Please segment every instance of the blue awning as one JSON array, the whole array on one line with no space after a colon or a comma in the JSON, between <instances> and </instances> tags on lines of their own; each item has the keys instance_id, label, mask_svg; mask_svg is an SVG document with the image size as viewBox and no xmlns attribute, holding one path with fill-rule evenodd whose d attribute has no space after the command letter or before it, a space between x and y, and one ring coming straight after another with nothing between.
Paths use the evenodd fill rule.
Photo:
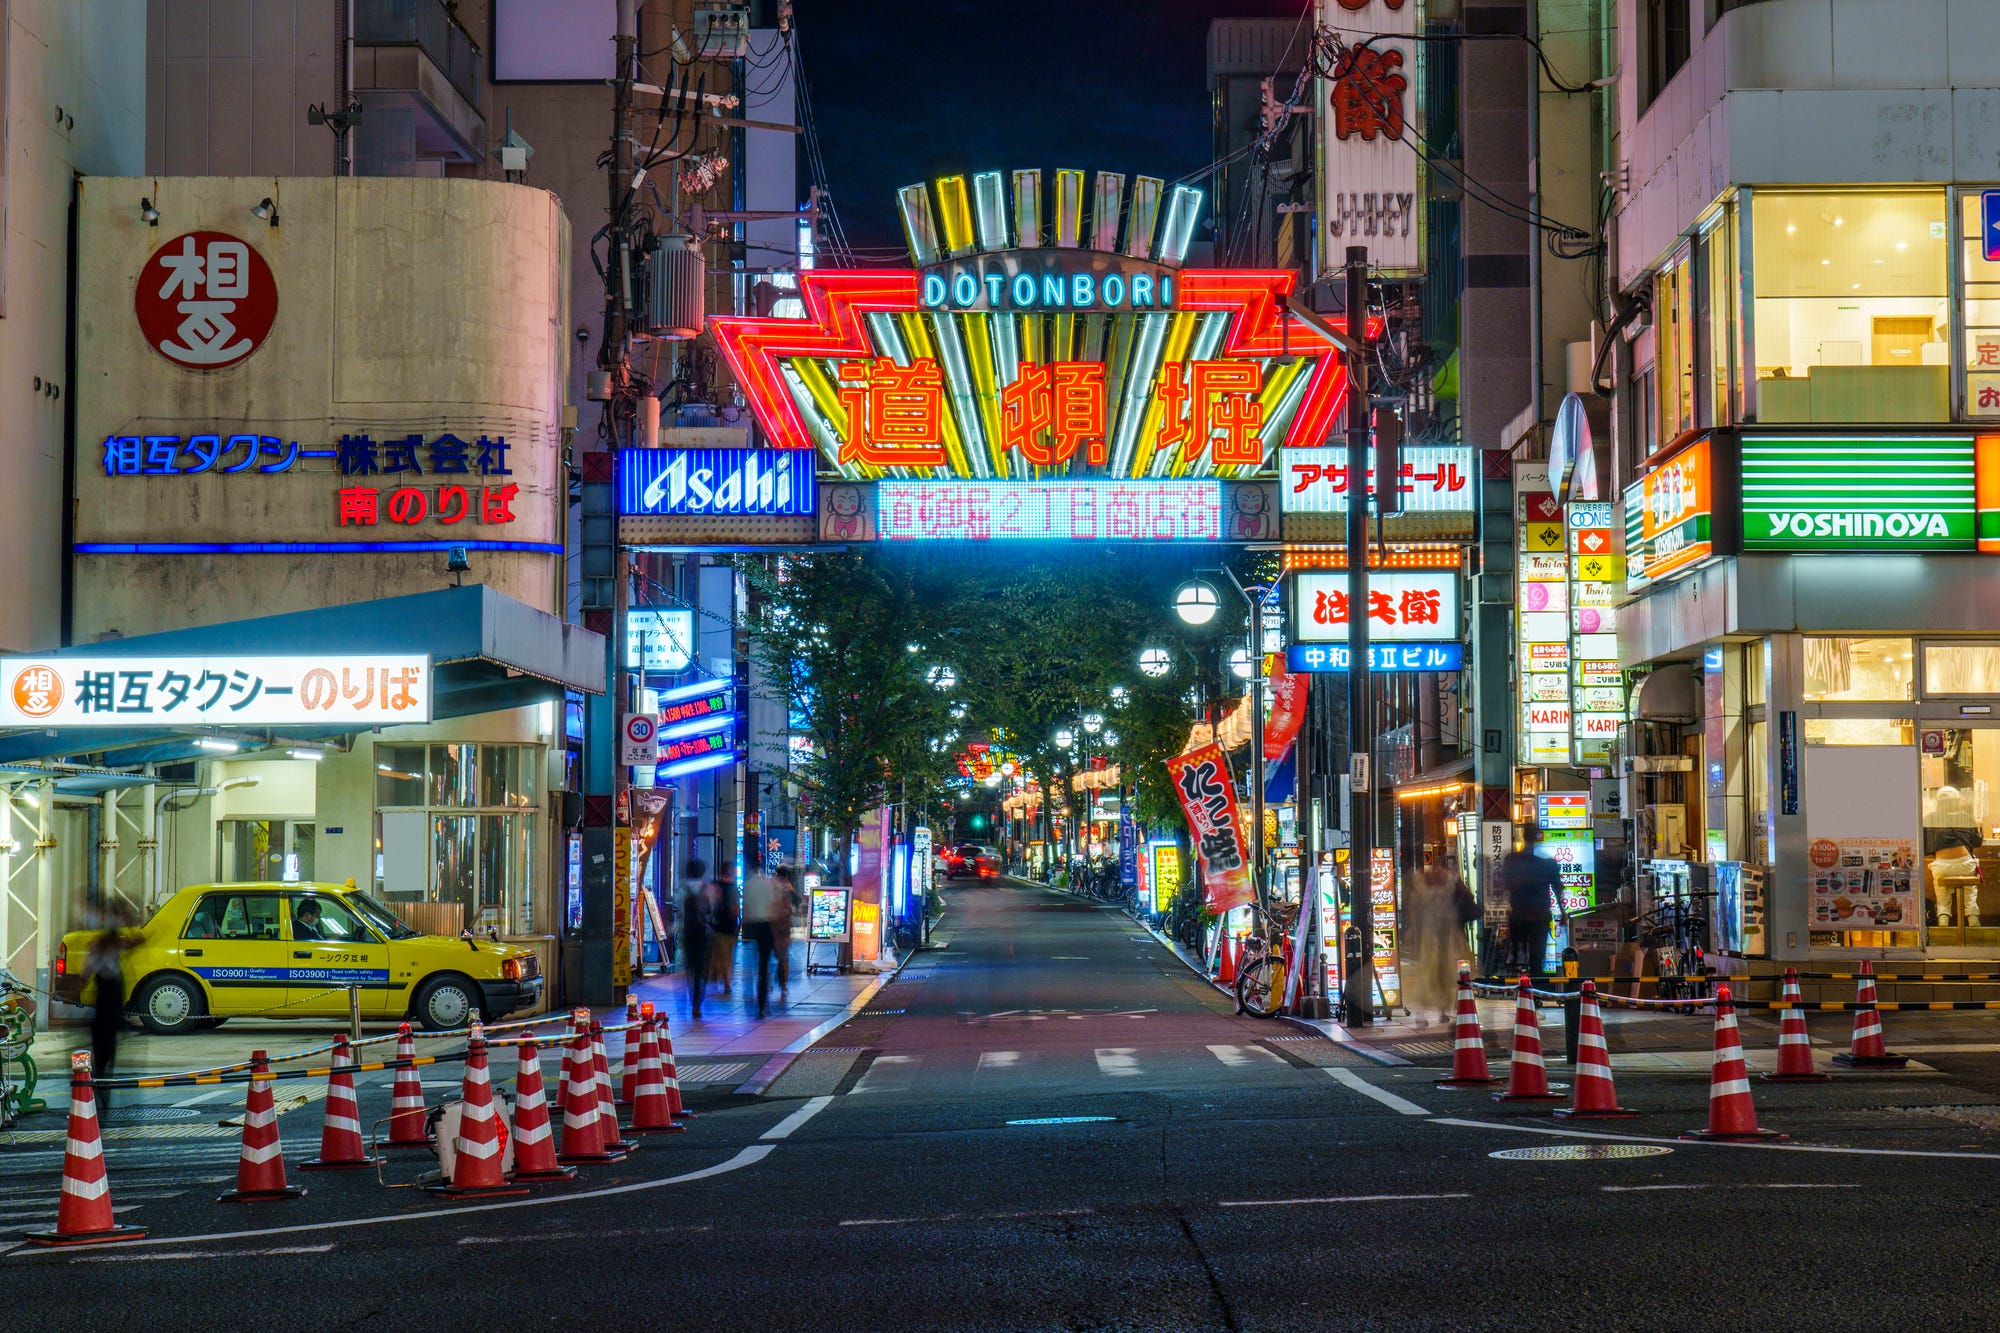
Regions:
<instances>
[{"instance_id":1,"label":"blue awning","mask_svg":"<svg viewBox=\"0 0 2000 1333\"><path fill-rule=\"evenodd\" d=\"M527 605L481 584L78 645L45 656L133 657L292 654L307 646L352 654L425 653L432 659L434 684L433 719L442 720L561 700L567 691L602 694L605 687L605 641L602 636ZM165 728L66 727L0 732L0 764L66 758L108 768L216 756L197 744L194 733ZM345 736L354 730L287 726L279 736L262 727L241 730L244 748Z\"/></svg>"}]
</instances>

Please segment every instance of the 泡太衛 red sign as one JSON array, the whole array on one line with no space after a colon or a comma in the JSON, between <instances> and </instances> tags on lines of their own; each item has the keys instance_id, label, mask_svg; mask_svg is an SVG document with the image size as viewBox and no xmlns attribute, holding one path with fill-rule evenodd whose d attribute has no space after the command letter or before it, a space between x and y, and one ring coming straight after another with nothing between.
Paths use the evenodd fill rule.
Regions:
<instances>
[{"instance_id":1,"label":"\u6ce1\u592a\u885b red sign","mask_svg":"<svg viewBox=\"0 0 2000 1333\"><path fill-rule=\"evenodd\" d=\"M188 369L213 370L236 364L254 352L270 334L277 313L278 295L275 277L262 255L245 241L218 231L194 231L174 238L154 252L139 272L135 293L135 311L146 342L166 358Z\"/></svg>"},{"instance_id":2,"label":"\u6ce1\u592a\u885b red sign","mask_svg":"<svg viewBox=\"0 0 2000 1333\"><path fill-rule=\"evenodd\" d=\"M1203 869L1202 879L1204 907L1219 914L1249 903L1254 896L1252 873L1237 815L1237 804L1226 758L1220 746L1212 743L1165 760L1169 775L1181 801Z\"/></svg>"}]
</instances>

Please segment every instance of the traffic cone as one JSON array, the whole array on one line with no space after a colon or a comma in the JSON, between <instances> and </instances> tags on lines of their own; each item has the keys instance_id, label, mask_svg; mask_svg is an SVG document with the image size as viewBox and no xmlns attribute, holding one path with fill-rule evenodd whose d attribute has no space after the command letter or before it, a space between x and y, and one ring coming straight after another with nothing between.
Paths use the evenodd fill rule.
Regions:
<instances>
[{"instance_id":1,"label":"traffic cone","mask_svg":"<svg viewBox=\"0 0 2000 1333\"><path fill-rule=\"evenodd\" d=\"M287 1184L268 1059L263 1049L252 1052L251 1077L246 1103L236 1188L219 1196L219 1201L240 1201L249 1202L302 1197L307 1191Z\"/></svg>"},{"instance_id":2,"label":"traffic cone","mask_svg":"<svg viewBox=\"0 0 2000 1333\"><path fill-rule=\"evenodd\" d=\"M623 1107L632 1105L640 1057L639 1036L640 1017L638 1001L629 997L626 1008L625 1029L625 1044L621 1058L622 1076L615 1105Z\"/></svg>"},{"instance_id":3,"label":"traffic cone","mask_svg":"<svg viewBox=\"0 0 2000 1333\"><path fill-rule=\"evenodd\" d=\"M613 1152L629 1152L636 1149L637 1143L621 1138L621 1128L614 1104L603 1032L601 1023L593 1021L589 1026L591 1060L598 1108L601 1119L604 1149Z\"/></svg>"},{"instance_id":4,"label":"traffic cone","mask_svg":"<svg viewBox=\"0 0 2000 1333\"><path fill-rule=\"evenodd\" d=\"M685 1132L687 1126L674 1122L663 1076L653 1021L644 1019L637 1034L639 1041L633 1044L628 1035L628 1051L635 1045L640 1051L630 1130L640 1133Z\"/></svg>"},{"instance_id":5,"label":"traffic cone","mask_svg":"<svg viewBox=\"0 0 2000 1333\"><path fill-rule=\"evenodd\" d=\"M1831 1076L1816 1070L1810 1045L1798 976L1795 968L1787 967L1783 985L1784 1008L1781 1013L1776 1069L1759 1076L1766 1081L1830 1081Z\"/></svg>"},{"instance_id":6,"label":"traffic cone","mask_svg":"<svg viewBox=\"0 0 2000 1333\"><path fill-rule=\"evenodd\" d=\"M405 1022L400 1025L395 1056L402 1065L396 1072L392 1093L392 1103L386 1147L428 1147L431 1141L427 1126L427 1111L420 1078L415 1067L406 1063L416 1058L411 1025Z\"/></svg>"},{"instance_id":7,"label":"traffic cone","mask_svg":"<svg viewBox=\"0 0 2000 1333\"><path fill-rule=\"evenodd\" d=\"M453 1197L476 1197L527 1193L525 1187L508 1183L503 1168L506 1127L494 1105L483 1026L475 1021L470 1028L462 1084L460 1116L450 1180L425 1185L427 1192Z\"/></svg>"},{"instance_id":8,"label":"traffic cone","mask_svg":"<svg viewBox=\"0 0 2000 1333\"><path fill-rule=\"evenodd\" d=\"M578 1031L573 1038L565 1065L563 1079L563 1121L560 1148L557 1159L561 1163L605 1162L620 1160L624 1154L607 1151L604 1143L602 1121L587 1031Z\"/></svg>"},{"instance_id":9,"label":"traffic cone","mask_svg":"<svg viewBox=\"0 0 2000 1333\"><path fill-rule=\"evenodd\" d=\"M25 1233L24 1239L31 1244L47 1247L79 1246L140 1239L147 1234L146 1228L116 1222L103 1157L89 1051L76 1051L72 1056L72 1083L62 1184L59 1195L55 1229Z\"/></svg>"},{"instance_id":10,"label":"traffic cone","mask_svg":"<svg viewBox=\"0 0 2000 1333\"><path fill-rule=\"evenodd\" d=\"M669 1103L670 1113L676 1121L697 1118L697 1114L683 1106L668 1018L663 1012L657 1016L656 1021L661 1049L662 1075Z\"/></svg>"},{"instance_id":11,"label":"traffic cone","mask_svg":"<svg viewBox=\"0 0 2000 1333\"><path fill-rule=\"evenodd\" d=\"M1741 1044L1739 1029L1728 985L1722 985L1717 992L1708 1122L1706 1129L1687 1132L1679 1137L1686 1139L1737 1141L1783 1139L1787 1136L1757 1127Z\"/></svg>"},{"instance_id":12,"label":"traffic cone","mask_svg":"<svg viewBox=\"0 0 2000 1333\"><path fill-rule=\"evenodd\" d=\"M1218 963L1217 981L1224 985L1233 985L1237 979L1238 971L1238 952L1232 947L1235 941L1225 932L1222 939Z\"/></svg>"},{"instance_id":13,"label":"traffic cone","mask_svg":"<svg viewBox=\"0 0 2000 1333\"><path fill-rule=\"evenodd\" d=\"M1517 987L1517 1011L1514 1025L1512 1054L1509 1065L1508 1088L1503 1092L1493 1094L1494 1100L1502 1102L1544 1102L1561 1100L1560 1095L1551 1091L1546 1077L1535 998L1532 994L1528 975L1522 974Z\"/></svg>"},{"instance_id":14,"label":"traffic cone","mask_svg":"<svg viewBox=\"0 0 2000 1333\"><path fill-rule=\"evenodd\" d=\"M336 1036L329 1079L319 1157L301 1164L301 1169L314 1170L358 1168L375 1165L380 1159L369 1156L362 1141L354 1081L352 1052L348 1036Z\"/></svg>"},{"instance_id":15,"label":"traffic cone","mask_svg":"<svg viewBox=\"0 0 2000 1333\"><path fill-rule=\"evenodd\" d=\"M1459 972L1452 1070L1450 1076L1436 1081L1439 1087L1467 1087L1488 1085L1499 1080L1490 1073L1469 968L1462 965Z\"/></svg>"},{"instance_id":16,"label":"traffic cone","mask_svg":"<svg viewBox=\"0 0 2000 1333\"><path fill-rule=\"evenodd\" d=\"M513 1123L514 1165L513 1179L517 1181L536 1181L573 1178L576 1170L558 1164L542 1078L537 1043L529 1038L518 1047L518 1056Z\"/></svg>"},{"instance_id":17,"label":"traffic cone","mask_svg":"<svg viewBox=\"0 0 2000 1333\"><path fill-rule=\"evenodd\" d=\"M1857 986L1857 1009L1855 1014L1850 1051L1832 1056L1832 1063L1850 1069L1885 1069L1906 1067L1909 1058L1888 1053L1885 1049L1871 960L1862 960Z\"/></svg>"},{"instance_id":18,"label":"traffic cone","mask_svg":"<svg viewBox=\"0 0 2000 1333\"><path fill-rule=\"evenodd\" d=\"M1556 1109L1554 1115L1565 1118L1632 1118L1640 1113L1617 1104L1600 1010L1593 983L1587 980L1582 983L1579 1006L1578 1061L1575 1068L1571 1105Z\"/></svg>"}]
</instances>

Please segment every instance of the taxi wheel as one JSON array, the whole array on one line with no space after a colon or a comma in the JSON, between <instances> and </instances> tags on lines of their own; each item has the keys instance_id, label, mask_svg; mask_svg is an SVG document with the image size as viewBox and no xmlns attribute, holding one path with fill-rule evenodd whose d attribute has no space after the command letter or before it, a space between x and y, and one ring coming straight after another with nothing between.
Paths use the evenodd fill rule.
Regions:
<instances>
[{"instance_id":1,"label":"taxi wheel","mask_svg":"<svg viewBox=\"0 0 2000 1333\"><path fill-rule=\"evenodd\" d=\"M432 1030L449 1030L466 1026L471 1012L479 1006L480 999L474 984L464 977L445 976L430 981L418 994L415 1004L416 1015L423 1025Z\"/></svg>"},{"instance_id":2,"label":"taxi wheel","mask_svg":"<svg viewBox=\"0 0 2000 1333\"><path fill-rule=\"evenodd\" d=\"M205 1018L205 1002L198 984L185 977L170 975L152 979L143 985L135 1003L143 1026L151 1033L162 1035L177 1035L195 1030Z\"/></svg>"}]
</instances>

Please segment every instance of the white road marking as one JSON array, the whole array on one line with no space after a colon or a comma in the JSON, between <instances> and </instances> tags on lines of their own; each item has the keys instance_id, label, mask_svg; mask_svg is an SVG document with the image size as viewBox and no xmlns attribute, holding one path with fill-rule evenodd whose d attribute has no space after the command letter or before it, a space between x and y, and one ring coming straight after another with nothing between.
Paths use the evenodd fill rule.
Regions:
<instances>
[{"instance_id":1,"label":"white road marking","mask_svg":"<svg viewBox=\"0 0 2000 1333\"><path fill-rule=\"evenodd\" d=\"M1434 1117L1430 1123L1448 1126L1539 1134L1560 1137L1627 1142L1773 1151L1919 1158L2000 1160L2000 1153L1930 1150L1866 1148L1769 1142L1735 1142L1720 1140L1688 1140L1650 1136L1623 1135L1528 1125L1520 1125L1446 1117Z\"/></svg>"},{"instance_id":2,"label":"white road marking","mask_svg":"<svg viewBox=\"0 0 2000 1333\"><path fill-rule=\"evenodd\" d=\"M810 1099L802 1106L776 1125L764 1132L759 1138L768 1141L782 1140L788 1137L813 1117L831 1105L834 1099L830 1096L819 1096Z\"/></svg>"},{"instance_id":3,"label":"white road marking","mask_svg":"<svg viewBox=\"0 0 2000 1333\"><path fill-rule=\"evenodd\" d=\"M593 1231L570 1230L566 1231L529 1232L506 1236L466 1236L458 1239L457 1244L463 1246L507 1244L562 1239L608 1239L632 1236L708 1232L713 1228L706 1225L685 1225L644 1228L634 1228Z\"/></svg>"},{"instance_id":4,"label":"white road marking","mask_svg":"<svg viewBox=\"0 0 2000 1333\"><path fill-rule=\"evenodd\" d=\"M1090 961L1089 956L1051 956L1051 961Z\"/></svg>"},{"instance_id":5,"label":"white road marking","mask_svg":"<svg viewBox=\"0 0 2000 1333\"><path fill-rule=\"evenodd\" d=\"M1141 1072L1138 1064L1136 1048L1097 1048L1094 1053L1100 1072L1106 1076L1116 1078L1138 1076Z\"/></svg>"},{"instance_id":6,"label":"white road marking","mask_svg":"<svg viewBox=\"0 0 2000 1333\"><path fill-rule=\"evenodd\" d=\"M222 1087L203 1092L171 1103L172 1108L186 1108L209 1102L233 1095L237 1090L231 1087Z\"/></svg>"},{"instance_id":7,"label":"white road marking","mask_svg":"<svg viewBox=\"0 0 2000 1333\"><path fill-rule=\"evenodd\" d=\"M1219 1201L1217 1206L1226 1208L1386 1202L1397 1201L1444 1200L1472 1198L1471 1193L1456 1192L1448 1193L1392 1194L1320 1197L1288 1199Z\"/></svg>"},{"instance_id":8,"label":"white road marking","mask_svg":"<svg viewBox=\"0 0 2000 1333\"><path fill-rule=\"evenodd\" d=\"M1429 1116L1431 1111L1384 1089L1374 1086L1349 1069L1337 1067L1329 1067L1324 1071L1338 1082L1404 1115Z\"/></svg>"},{"instance_id":9,"label":"white road marking","mask_svg":"<svg viewBox=\"0 0 2000 1333\"><path fill-rule=\"evenodd\" d=\"M1002 1051L985 1051L980 1054L977 1069L982 1072L992 1069L1006 1069L1018 1066L1020 1058L1020 1052L1009 1050Z\"/></svg>"},{"instance_id":10,"label":"white road marking","mask_svg":"<svg viewBox=\"0 0 2000 1333\"><path fill-rule=\"evenodd\" d=\"M94 1262L98 1263L188 1260L253 1256L275 1256L326 1253L336 1248L332 1243L314 1246L291 1246L232 1251L188 1251L165 1253L110 1253L75 1256L73 1262Z\"/></svg>"},{"instance_id":11,"label":"white road marking","mask_svg":"<svg viewBox=\"0 0 2000 1333\"><path fill-rule=\"evenodd\" d=\"M1730 1189L1853 1189L1862 1187L1857 1183L1777 1183L1731 1182L1719 1184L1691 1183L1685 1184L1665 1184L1626 1186L1608 1185L1599 1187L1604 1192L1699 1191L1713 1188Z\"/></svg>"},{"instance_id":12,"label":"white road marking","mask_svg":"<svg viewBox=\"0 0 2000 1333\"><path fill-rule=\"evenodd\" d=\"M1051 1210L973 1214L947 1214L924 1217L910 1217L850 1219L840 1221L838 1225L844 1227L915 1225L959 1221L990 1221L1090 1215L1092 1210L1084 1208Z\"/></svg>"},{"instance_id":13,"label":"white road marking","mask_svg":"<svg viewBox=\"0 0 2000 1333\"><path fill-rule=\"evenodd\" d=\"M884 1082L878 1079L878 1074L899 1071L899 1067L916 1063L917 1057L902 1055L881 1055L876 1058L850 1091L849 1095L882 1090L895 1090L890 1087L885 1087ZM907 1086L899 1082L895 1087Z\"/></svg>"},{"instance_id":14,"label":"white road marking","mask_svg":"<svg viewBox=\"0 0 2000 1333\"><path fill-rule=\"evenodd\" d=\"M1274 1063L1281 1065L1285 1063L1279 1056L1263 1047L1220 1044L1208 1044L1207 1049L1227 1067L1235 1068L1256 1064Z\"/></svg>"}]
</instances>

